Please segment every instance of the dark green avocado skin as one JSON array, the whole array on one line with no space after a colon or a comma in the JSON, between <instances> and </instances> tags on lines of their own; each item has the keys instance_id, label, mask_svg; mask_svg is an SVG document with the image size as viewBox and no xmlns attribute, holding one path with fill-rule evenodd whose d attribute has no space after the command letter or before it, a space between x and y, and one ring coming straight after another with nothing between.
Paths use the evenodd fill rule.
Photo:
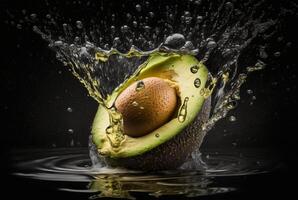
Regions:
<instances>
[{"instance_id":1,"label":"dark green avocado skin","mask_svg":"<svg viewBox=\"0 0 298 200\"><path fill-rule=\"evenodd\" d=\"M141 155L136 156L127 158L119 158L115 159L108 157L99 156L99 159L109 166L114 167L123 167L128 169L137 170L148 171L167 170L176 169L182 165L190 156L193 151L199 148L201 144L206 133L206 131L199 132L199 127L201 127L203 123L207 121L209 118L211 107L211 98L209 97L204 103L200 112L194 121L189 125L180 133L173 138L150 151L145 153Z\"/></svg>"}]
</instances>

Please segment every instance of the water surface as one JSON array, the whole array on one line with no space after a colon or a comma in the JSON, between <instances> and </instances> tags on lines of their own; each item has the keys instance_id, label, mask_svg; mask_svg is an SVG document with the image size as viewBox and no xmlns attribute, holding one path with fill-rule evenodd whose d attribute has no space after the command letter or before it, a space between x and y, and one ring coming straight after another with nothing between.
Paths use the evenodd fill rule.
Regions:
<instances>
[{"instance_id":1,"label":"water surface","mask_svg":"<svg viewBox=\"0 0 298 200\"><path fill-rule=\"evenodd\" d=\"M55 149L37 149L17 151L15 154L15 171L14 175L26 179L41 180L46 185L53 183L51 187L56 190L68 193L76 193L85 194L90 198L112 197L133 199L140 194L146 197L159 197L164 196L171 197L192 197L212 195L233 192L242 188L241 184L246 177L253 176L258 176L275 171L280 169L281 165L277 160L270 157L267 151L258 149L250 150L252 149L233 150L229 149L207 150L202 153L202 159L205 164L200 170L194 170L180 169L172 171L149 172L133 171L117 168L110 168L102 166L92 166L91 161L89 157L87 148L57 148Z\"/></svg>"}]
</instances>

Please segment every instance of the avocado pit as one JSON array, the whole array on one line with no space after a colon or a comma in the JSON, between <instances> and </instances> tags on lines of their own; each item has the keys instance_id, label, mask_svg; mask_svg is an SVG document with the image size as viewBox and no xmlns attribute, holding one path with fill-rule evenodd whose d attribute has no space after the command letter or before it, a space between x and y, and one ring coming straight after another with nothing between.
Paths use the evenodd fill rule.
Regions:
<instances>
[{"instance_id":1,"label":"avocado pit","mask_svg":"<svg viewBox=\"0 0 298 200\"><path fill-rule=\"evenodd\" d=\"M124 129L124 133L129 136L134 137L140 137L145 135L151 132L164 124L170 120L177 107L177 96L176 89L169 84L169 80L165 80L161 78L155 77L148 77L134 83L127 87L117 98L115 102L115 106L120 113L121 113L123 117Z\"/></svg>"}]
</instances>

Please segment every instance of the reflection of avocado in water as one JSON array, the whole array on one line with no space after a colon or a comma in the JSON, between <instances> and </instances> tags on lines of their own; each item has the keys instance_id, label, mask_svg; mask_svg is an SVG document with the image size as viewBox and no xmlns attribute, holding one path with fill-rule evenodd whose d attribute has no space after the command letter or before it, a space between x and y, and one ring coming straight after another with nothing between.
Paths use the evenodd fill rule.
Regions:
<instances>
[{"instance_id":1,"label":"reflection of avocado in water","mask_svg":"<svg viewBox=\"0 0 298 200\"><path fill-rule=\"evenodd\" d=\"M210 179L200 175L191 173L192 174L187 174L186 172L182 174L157 174L159 175L151 174L114 174L96 175L88 187L91 191L97 193L89 199L103 198L107 197L129 199L136 199L134 195L137 193L147 193L151 196L159 197L166 195L191 195L192 197L197 196L209 194L220 193L228 190L219 190L222 188L212 187L208 186L213 182Z\"/></svg>"},{"instance_id":2,"label":"reflection of avocado in water","mask_svg":"<svg viewBox=\"0 0 298 200\"><path fill-rule=\"evenodd\" d=\"M208 72L205 66L196 60L194 56L188 55L168 54L162 55L158 54L150 57L141 69L138 74L130 78L115 90L107 101L107 105L114 106L122 113L124 126L125 139L116 147L112 145L106 131L110 123L108 111L101 106L99 106L92 128L92 138L103 160L110 165L115 166L121 166L134 169L147 170L172 169L180 166L190 155L193 151L199 147L204 135L203 131L200 131L201 124L208 119L210 110L210 100L205 100L202 92L207 80Z\"/></svg>"},{"instance_id":3,"label":"reflection of avocado in water","mask_svg":"<svg viewBox=\"0 0 298 200\"><path fill-rule=\"evenodd\" d=\"M134 199L129 193L129 189L123 187L124 184L121 182L121 178L118 176L116 175L112 176L114 175L108 176L110 175L104 176L100 176L100 175L96 177L96 179L91 182L89 186L90 190L94 191L95 192L100 192L98 195L94 196L94 199L102 197L102 198L107 197L121 198L130 199Z\"/></svg>"}]
</instances>

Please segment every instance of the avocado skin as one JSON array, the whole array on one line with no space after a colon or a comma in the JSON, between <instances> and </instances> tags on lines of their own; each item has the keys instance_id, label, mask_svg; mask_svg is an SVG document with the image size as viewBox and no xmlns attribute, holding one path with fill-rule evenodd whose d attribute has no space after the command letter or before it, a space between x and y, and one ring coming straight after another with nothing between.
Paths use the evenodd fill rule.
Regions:
<instances>
[{"instance_id":1,"label":"avocado skin","mask_svg":"<svg viewBox=\"0 0 298 200\"><path fill-rule=\"evenodd\" d=\"M180 133L173 138L157 147L141 155L136 156L132 157L114 159L109 157L99 156L99 160L100 159L109 166L114 167L123 167L128 169L137 170L149 171L166 170L176 169L184 163L194 150L199 148L201 144L206 133L206 131L202 131L198 134L198 127L201 127L204 122L206 122L209 118L211 107L211 98L206 99L198 115L194 121L189 125Z\"/></svg>"}]
</instances>

